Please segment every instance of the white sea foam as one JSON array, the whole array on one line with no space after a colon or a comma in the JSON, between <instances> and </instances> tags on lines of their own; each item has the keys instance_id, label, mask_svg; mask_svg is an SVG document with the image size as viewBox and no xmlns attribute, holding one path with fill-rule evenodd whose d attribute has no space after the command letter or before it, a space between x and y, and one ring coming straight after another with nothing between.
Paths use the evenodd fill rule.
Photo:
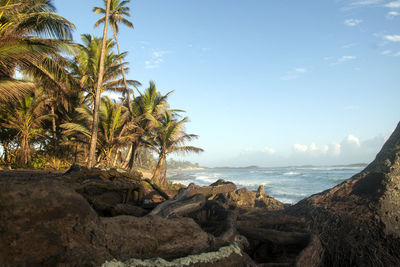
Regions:
<instances>
[{"instance_id":1,"label":"white sea foam","mask_svg":"<svg viewBox=\"0 0 400 267\"><path fill-rule=\"evenodd\" d=\"M207 184L210 184L215 182L219 179L217 175L213 174L215 175L208 176L206 175L202 175L196 176L195 181L200 181Z\"/></svg>"},{"instance_id":2,"label":"white sea foam","mask_svg":"<svg viewBox=\"0 0 400 267\"><path fill-rule=\"evenodd\" d=\"M222 178L227 181L230 181L236 184L238 188L246 187L250 190L255 190L260 185L266 186L266 192L277 199L286 203L295 203L304 198L313 194L318 193L335 185L352 176L363 168L353 167L329 167L321 166L323 167L278 168L250 169L252 170L228 168L224 169L188 170L173 172L168 178L175 182L187 185L193 182L202 185L208 185Z\"/></svg>"},{"instance_id":3,"label":"white sea foam","mask_svg":"<svg viewBox=\"0 0 400 267\"><path fill-rule=\"evenodd\" d=\"M287 172L282 175L285 175L292 176L301 175L301 173L300 172L290 171L291 172Z\"/></svg>"}]
</instances>

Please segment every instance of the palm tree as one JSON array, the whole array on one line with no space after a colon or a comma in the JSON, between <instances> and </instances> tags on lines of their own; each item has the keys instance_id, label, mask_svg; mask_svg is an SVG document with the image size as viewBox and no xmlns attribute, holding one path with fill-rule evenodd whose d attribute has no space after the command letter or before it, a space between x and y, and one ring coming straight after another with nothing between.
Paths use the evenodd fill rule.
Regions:
<instances>
[{"instance_id":1,"label":"palm tree","mask_svg":"<svg viewBox=\"0 0 400 267\"><path fill-rule=\"evenodd\" d=\"M110 7L109 22L113 31L113 35L116 43L117 49L119 55L121 54L118 39L119 28L118 24L121 23L130 28L134 28L133 24L129 20L124 17L125 16L129 17L130 15L129 11L130 11L129 7L124 6L130 2L130 0L121 1L119 0L112 0ZM125 88L124 95L127 94L128 103L130 100L129 92L124 70L122 67L122 58L121 61L121 71ZM106 9L99 7L94 7L93 12L97 14L106 14ZM95 23L95 27L97 27L101 24L105 22L105 15ZM103 0L105 6L106 4L106 0ZM130 104L127 105L130 107Z\"/></svg>"},{"instance_id":2,"label":"palm tree","mask_svg":"<svg viewBox=\"0 0 400 267\"><path fill-rule=\"evenodd\" d=\"M109 97L103 97L101 102L99 118L97 146L100 151L99 158L105 160L107 166L115 166L120 148L125 146L131 142L135 138L135 134L131 130L132 124L127 121L129 115L126 109L121 103L117 104L112 101ZM79 140L81 142L90 139L92 134L90 130L93 119L93 115L90 109L85 105L83 105L76 109L80 115L75 122L65 123L60 126L66 130L64 133L68 136L76 136L75 140Z\"/></svg>"},{"instance_id":3,"label":"palm tree","mask_svg":"<svg viewBox=\"0 0 400 267\"><path fill-rule=\"evenodd\" d=\"M157 164L152 178L153 182L164 185L166 182L166 175L161 175L161 171L164 166L165 161L168 154L173 153L184 153L193 152L198 153L203 152L203 149L197 147L184 145L185 143L194 139L198 138L198 136L193 134L186 134L184 131L184 125L188 120L187 116L181 120L176 120L171 112L167 111L164 115L161 126L156 129L155 137L150 147L157 152L159 156Z\"/></svg>"},{"instance_id":4,"label":"palm tree","mask_svg":"<svg viewBox=\"0 0 400 267\"><path fill-rule=\"evenodd\" d=\"M87 97L89 100L92 111L94 107L94 101L96 94L96 88L99 78L99 72L102 40L90 35L86 34L81 36L82 42L83 44L79 46L77 55L75 58L73 65L73 74L79 81L80 87L87 93ZM122 80L119 78L121 74L120 67L124 68L125 63L122 65L118 62L126 56L126 52L119 55L113 54L112 49L115 44L110 38L106 43L105 51L104 68L102 91L124 91L121 88ZM133 83L136 81L127 81Z\"/></svg>"},{"instance_id":5,"label":"palm tree","mask_svg":"<svg viewBox=\"0 0 400 267\"><path fill-rule=\"evenodd\" d=\"M150 138L152 130L159 126L159 119L161 119L162 115L169 107L167 100L168 96L172 93L172 91L163 96L159 91L158 91L154 82L150 80L149 86L144 93L136 97L132 103L132 113L130 119L136 126L134 129L136 133L136 138L131 145L130 150L127 157L128 166L130 170L134 170L134 164L136 160L138 151L147 141Z\"/></svg>"},{"instance_id":6,"label":"palm tree","mask_svg":"<svg viewBox=\"0 0 400 267\"><path fill-rule=\"evenodd\" d=\"M35 92L31 95L19 98L17 102L1 106L1 113L7 113L7 116L1 120L0 125L3 127L16 130L21 147L21 151L23 164L28 165L30 162L30 142L33 137L44 135L43 128L43 122L51 118L51 115L46 112L47 111L45 106L46 98L41 90L35 90Z\"/></svg>"},{"instance_id":7,"label":"palm tree","mask_svg":"<svg viewBox=\"0 0 400 267\"><path fill-rule=\"evenodd\" d=\"M51 0L22 0L18 1L4 0L0 2L0 100L5 100L22 92L26 93L34 87L33 82L15 79L15 74L17 70L20 72L33 72L37 75L47 76L44 66L56 66L57 62L61 60L60 51L71 51L70 42L72 35L73 24L64 18L54 13L55 9Z\"/></svg>"},{"instance_id":8,"label":"palm tree","mask_svg":"<svg viewBox=\"0 0 400 267\"><path fill-rule=\"evenodd\" d=\"M89 150L89 158L88 167L91 168L95 163L96 146L97 140L98 123L99 115L99 109L101 97L101 91L103 83L104 67L104 63L106 52L107 35L109 20L110 6L111 0L107 0L106 9L106 15L104 28L103 33L101 52L99 70L98 81L96 89L96 94L95 99L93 119L92 133L91 138Z\"/></svg>"}]
</instances>

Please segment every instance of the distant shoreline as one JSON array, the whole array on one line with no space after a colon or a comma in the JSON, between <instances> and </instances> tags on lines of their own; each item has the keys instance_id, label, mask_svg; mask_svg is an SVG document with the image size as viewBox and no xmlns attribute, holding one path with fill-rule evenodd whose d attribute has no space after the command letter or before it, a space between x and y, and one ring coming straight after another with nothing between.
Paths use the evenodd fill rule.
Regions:
<instances>
[{"instance_id":1,"label":"distant shoreline","mask_svg":"<svg viewBox=\"0 0 400 267\"><path fill-rule=\"evenodd\" d=\"M262 167L255 165L246 166L242 167L222 166L209 168L207 167L200 167L203 169L249 169L268 168L309 168L328 167L365 167L369 164L365 163L354 163L352 164L332 165L298 165L280 166L266 167Z\"/></svg>"}]
</instances>

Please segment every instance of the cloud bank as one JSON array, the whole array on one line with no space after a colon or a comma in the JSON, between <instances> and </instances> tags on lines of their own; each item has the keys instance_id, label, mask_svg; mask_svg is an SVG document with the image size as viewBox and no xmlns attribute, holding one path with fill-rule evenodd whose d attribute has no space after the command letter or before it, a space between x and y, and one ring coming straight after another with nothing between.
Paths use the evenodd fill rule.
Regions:
<instances>
[{"instance_id":1,"label":"cloud bank","mask_svg":"<svg viewBox=\"0 0 400 267\"><path fill-rule=\"evenodd\" d=\"M359 163L368 163L372 161L383 145L387 138L383 136L378 136L365 140L361 140L353 134L349 134L339 142L335 142L320 145L314 142L307 144L296 143L292 145L289 151L283 152L269 146L258 150L254 149L246 149L240 153L235 157L226 160L222 165L237 166L243 166L256 165L266 167L304 165L333 165Z\"/></svg>"}]
</instances>

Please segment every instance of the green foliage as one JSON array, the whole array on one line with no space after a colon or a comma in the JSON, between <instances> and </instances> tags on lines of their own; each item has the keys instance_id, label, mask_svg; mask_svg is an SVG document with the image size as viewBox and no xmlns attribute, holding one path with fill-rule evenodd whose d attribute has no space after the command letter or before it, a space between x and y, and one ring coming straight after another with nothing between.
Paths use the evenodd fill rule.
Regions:
<instances>
[{"instance_id":1,"label":"green foliage","mask_svg":"<svg viewBox=\"0 0 400 267\"><path fill-rule=\"evenodd\" d=\"M198 151L202 151L195 147L183 145L197 136L184 133L183 125L188 119L179 120L179 110L170 109L167 99L171 92L164 95L157 89L155 83L151 81L148 88L134 97L133 90L127 86L138 88L140 82L125 79L125 74L128 70L125 58L127 54L120 52L117 36L120 24L133 28L133 24L127 18L129 14L128 1L111 0L110 26L114 34L114 40L107 40L105 53L104 76L99 74L102 40L89 34L82 35L82 45L72 44L72 31L74 27L68 20L54 13L55 9L50 0L0 0L0 144L3 149L3 154L0 163L20 167L63 169L75 162L86 164L89 148L88 144L93 134L94 103L99 77L104 77L101 90L119 92L122 97L118 102L106 97L101 98L96 149L98 166L155 169L158 173L166 168L164 163L168 153ZM93 12L105 15L105 8L94 7ZM105 16L96 21L96 27L105 21ZM15 79L17 70L24 79ZM150 151L156 152L159 157L158 162Z\"/></svg>"},{"instance_id":2,"label":"green foliage","mask_svg":"<svg viewBox=\"0 0 400 267\"><path fill-rule=\"evenodd\" d=\"M46 167L47 161L48 160L46 156L44 156L40 153L38 153L36 152L33 156L30 164L32 168L37 169L44 169Z\"/></svg>"}]
</instances>

